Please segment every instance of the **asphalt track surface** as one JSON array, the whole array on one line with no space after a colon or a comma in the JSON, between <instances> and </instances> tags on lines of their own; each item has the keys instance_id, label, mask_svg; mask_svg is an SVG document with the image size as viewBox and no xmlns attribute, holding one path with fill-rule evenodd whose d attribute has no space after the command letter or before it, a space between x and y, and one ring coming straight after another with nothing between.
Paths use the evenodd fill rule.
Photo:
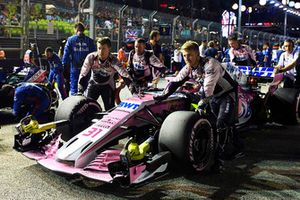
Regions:
<instances>
[{"instance_id":1,"label":"asphalt track surface","mask_svg":"<svg viewBox=\"0 0 300 200\"><path fill-rule=\"evenodd\" d=\"M60 199L67 200L76 199L80 200L87 199L160 199L268 199L300 199L300 126L268 126L241 133L246 145L246 156L243 158L225 162L225 172L221 174L214 174L210 172L199 174L195 174L182 171L172 171L167 175L157 180L153 180L147 184L133 188L122 188L118 185L104 184L77 177L72 177L52 172L40 166L34 161L28 159L12 149L13 143L13 137L15 132L13 124L1 126L0 133L0 199L22 200L33 199L35 200L40 199ZM0 111L0 119L2 123L9 123L11 118L11 111Z\"/></svg>"}]
</instances>

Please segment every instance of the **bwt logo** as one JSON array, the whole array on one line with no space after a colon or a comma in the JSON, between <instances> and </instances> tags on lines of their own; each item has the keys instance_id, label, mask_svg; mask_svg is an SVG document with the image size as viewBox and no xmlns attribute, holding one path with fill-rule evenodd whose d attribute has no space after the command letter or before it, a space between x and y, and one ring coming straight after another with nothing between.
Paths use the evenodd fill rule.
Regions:
<instances>
[{"instance_id":1,"label":"bwt logo","mask_svg":"<svg viewBox=\"0 0 300 200\"><path fill-rule=\"evenodd\" d=\"M136 109L139 107L139 104L125 102L121 102L119 105L119 107L131 109L135 110Z\"/></svg>"}]
</instances>

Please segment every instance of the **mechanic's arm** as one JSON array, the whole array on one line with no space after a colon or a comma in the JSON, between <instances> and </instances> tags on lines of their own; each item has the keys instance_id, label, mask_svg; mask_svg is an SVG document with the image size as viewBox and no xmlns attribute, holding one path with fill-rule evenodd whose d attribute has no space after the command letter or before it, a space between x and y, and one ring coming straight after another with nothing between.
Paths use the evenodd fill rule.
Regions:
<instances>
[{"instance_id":1,"label":"mechanic's arm","mask_svg":"<svg viewBox=\"0 0 300 200\"><path fill-rule=\"evenodd\" d=\"M211 60L206 64L205 69L205 76L203 85L204 95L205 93L205 98L210 98L213 94L215 87L220 77L222 76L221 71L222 69L216 61Z\"/></svg>"},{"instance_id":2,"label":"mechanic's arm","mask_svg":"<svg viewBox=\"0 0 300 200\"><path fill-rule=\"evenodd\" d=\"M178 74L172 81L168 83L166 87L163 91L161 95L158 95L153 98L156 100L161 101L165 99L172 94L181 86L187 81L189 80L189 76L190 68L186 65L185 67L181 69L181 70Z\"/></svg>"},{"instance_id":3,"label":"mechanic's arm","mask_svg":"<svg viewBox=\"0 0 300 200\"><path fill-rule=\"evenodd\" d=\"M133 78L130 76L129 72L125 69L124 68L121 62L117 59L114 62L113 60L112 66L122 78L127 86L129 87L129 85L133 82L134 82Z\"/></svg>"},{"instance_id":4,"label":"mechanic's arm","mask_svg":"<svg viewBox=\"0 0 300 200\"><path fill-rule=\"evenodd\" d=\"M256 63L257 59L256 61L256 56L252 49L248 46L246 46L246 49L251 59L255 61Z\"/></svg>"},{"instance_id":5,"label":"mechanic's arm","mask_svg":"<svg viewBox=\"0 0 300 200\"><path fill-rule=\"evenodd\" d=\"M122 63L117 59L115 59L114 64L113 62L112 66L118 73L122 78L126 78L132 81L133 80L132 77L131 77L126 69L124 69Z\"/></svg>"},{"instance_id":6,"label":"mechanic's arm","mask_svg":"<svg viewBox=\"0 0 300 200\"><path fill-rule=\"evenodd\" d=\"M275 74L282 73L281 69L284 67L284 63L283 62L285 54L286 53L282 53L280 56L278 63L274 68L274 72Z\"/></svg>"},{"instance_id":7,"label":"mechanic's arm","mask_svg":"<svg viewBox=\"0 0 300 200\"><path fill-rule=\"evenodd\" d=\"M234 62L233 61L235 57L234 52L233 54L233 49L231 48L228 53L230 60L230 62Z\"/></svg>"},{"instance_id":8,"label":"mechanic's arm","mask_svg":"<svg viewBox=\"0 0 300 200\"><path fill-rule=\"evenodd\" d=\"M151 65L156 68L158 68L158 70L162 70L166 68L164 64L161 62L159 58L158 58L153 54L149 59L150 65Z\"/></svg>"},{"instance_id":9,"label":"mechanic's arm","mask_svg":"<svg viewBox=\"0 0 300 200\"><path fill-rule=\"evenodd\" d=\"M279 69L278 72L284 72L288 71L292 69L296 66L297 60L298 59L300 58L296 55L294 59L291 63L287 65L282 68Z\"/></svg>"},{"instance_id":10,"label":"mechanic's arm","mask_svg":"<svg viewBox=\"0 0 300 200\"><path fill-rule=\"evenodd\" d=\"M84 91L86 86L85 83L88 81L85 79L89 78L88 75L92 67L94 59L94 57L93 53L90 53L85 59L85 60L81 69L78 81L78 90L79 92L83 92Z\"/></svg>"},{"instance_id":11,"label":"mechanic's arm","mask_svg":"<svg viewBox=\"0 0 300 200\"><path fill-rule=\"evenodd\" d=\"M22 95L18 92L16 92L14 97L13 110L13 115L17 117L19 115L22 104L23 100L24 102Z\"/></svg>"},{"instance_id":12,"label":"mechanic's arm","mask_svg":"<svg viewBox=\"0 0 300 200\"><path fill-rule=\"evenodd\" d=\"M55 64L54 68L56 75L58 72L62 72L63 71L63 67L62 62L58 56L55 56L54 64Z\"/></svg>"},{"instance_id":13,"label":"mechanic's arm","mask_svg":"<svg viewBox=\"0 0 300 200\"><path fill-rule=\"evenodd\" d=\"M64 50L62 61L62 65L64 66L70 63L70 58L71 50L72 46L71 46L72 44L70 43L70 39L68 39L65 45Z\"/></svg>"}]
</instances>

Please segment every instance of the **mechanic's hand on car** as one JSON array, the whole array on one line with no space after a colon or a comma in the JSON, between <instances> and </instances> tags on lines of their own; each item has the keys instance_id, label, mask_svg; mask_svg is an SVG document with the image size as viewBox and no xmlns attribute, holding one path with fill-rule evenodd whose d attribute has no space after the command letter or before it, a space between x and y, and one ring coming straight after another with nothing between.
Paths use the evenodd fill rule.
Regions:
<instances>
[{"instance_id":1,"label":"mechanic's hand on car","mask_svg":"<svg viewBox=\"0 0 300 200\"><path fill-rule=\"evenodd\" d=\"M275 66L274 69L274 73L276 74L283 73L284 72L282 67L280 66Z\"/></svg>"},{"instance_id":2,"label":"mechanic's hand on car","mask_svg":"<svg viewBox=\"0 0 300 200\"><path fill-rule=\"evenodd\" d=\"M153 99L157 101L158 102L160 102L168 98L168 96L164 94L160 94L160 95L153 96Z\"/></svg>"},{"instance_id":3,"label":"mechanic's hand on car","mask_svg":"<svg viewBox=\"0 0 300 200\"><path fill-rule=\"evenodd\" d=\"M208 103L205 99L201 99L198 103L197 112L201 115L206 115L207 112L206 111L207 105L208 107Z\"/></svg>"},{"instance_id":4,"label":"mechanic's hand on car","mask_svg":"<svg viewBox=\"0 0 300 200\"><path fill-rule=\"evenodd\" d=\"M83 96L84 90L82 85L78 84L78 91L76 95L79 96Z\"/></svg>"},{"instance_id":5,"label":"mechanic's hand on car","mask_svg":"<svg viewBox=\"0 0 300 200\"><path fill-rule=\"evenodd\" d=\"M137 94L138 93L137 89L138 87L137 83L133 82L128 86L129 91L133 94Z\"/></svg>"}]
</instances>

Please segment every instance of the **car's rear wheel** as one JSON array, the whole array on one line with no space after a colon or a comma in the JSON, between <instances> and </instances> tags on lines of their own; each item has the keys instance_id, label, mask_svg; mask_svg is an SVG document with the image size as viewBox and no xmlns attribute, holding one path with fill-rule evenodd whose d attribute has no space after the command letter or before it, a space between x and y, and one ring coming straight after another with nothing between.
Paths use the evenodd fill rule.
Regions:
<instances>
[{"instance_id":1,"label":"car's rear wheel","mask_svg":"<svg viewBox=\"0 0 300 200\"><path fill-rule=\"evenodd\" d=\"M95 113L101 112L101 108L97 101L94 100L83 96L71 96L67 98L60 104L59 104L55 117L55 121L62 120L66 120L70 121L68 126L57 127L57 131L62 134L61 139L66 142L67 141L80 132L90 126Z\"/></svg>"},{"instance_id":2,"label":"car's rear wheel","mask_svg":"<svg viewBox=\"0 0 300 200\"><path fill-rule=\"evenodd\" d=\"M280 88L275 91L273 95L270 95L267 104L270 110L271 120L278 123L287 124L294 125L292 124L297 124L297 119L299 116L299 93L297 89L289 88Z\"/></svg>"},{"instance_id":3,"label":"car's rear wheel","mask_svg":"<svg viewBox=\"0 0 300 200\"><path fill-rule=\"evenodd\" d=\"M172 154L176 160L183 164L183 166L194 169L196 171L202 171L208 169L212 165L214 157L215 151L215 147L214 134L212 126L208 119L202 118L197 113L189 111L178 111L170 114L164 121L160 130L159 139L159 147L160 151L164 151L169 150Z\"/></svg>"}]
</instances>

